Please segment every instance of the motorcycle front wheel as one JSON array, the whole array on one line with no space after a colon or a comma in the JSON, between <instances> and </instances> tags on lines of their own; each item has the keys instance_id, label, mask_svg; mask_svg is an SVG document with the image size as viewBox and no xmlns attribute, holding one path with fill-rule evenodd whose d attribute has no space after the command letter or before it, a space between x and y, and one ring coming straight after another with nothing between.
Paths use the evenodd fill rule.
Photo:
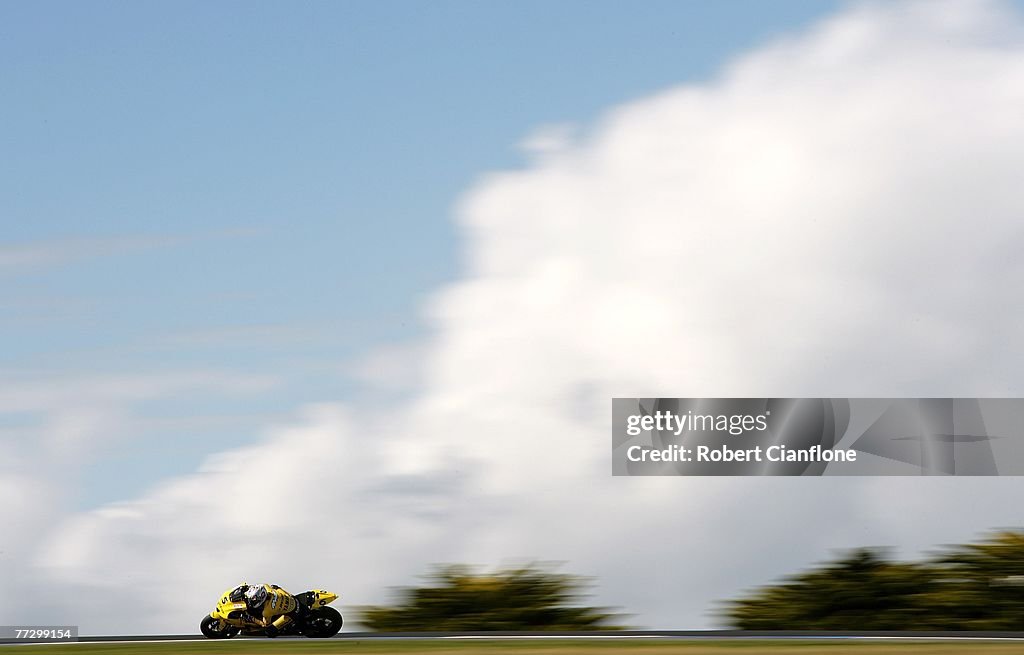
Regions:
<instances>
[{"instance_id":1,"label":"motorcycle front wheel","mask_svg":"<svg viewBox=\"0 0 1024 655\"><path fill-rule=\"evenodd\" d=\"M200 628L203 635L211 639L225 639L233 637L239 633L239 629L229 625L208 615L200 622Z\"/></svg>"}]
</instances>

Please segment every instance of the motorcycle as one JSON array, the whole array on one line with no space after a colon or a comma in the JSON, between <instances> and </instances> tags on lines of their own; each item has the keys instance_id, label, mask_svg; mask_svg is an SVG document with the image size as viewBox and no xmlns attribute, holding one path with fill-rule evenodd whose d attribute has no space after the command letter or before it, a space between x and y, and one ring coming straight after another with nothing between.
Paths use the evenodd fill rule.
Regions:
<instances>
[{"instance_id":1,"label":"motorcycle","mask_svg":"<svg viewBox=\"0 0 1024 655\"><path fill-rule=\"evenodd\" d=\"M316 589L296 595L296 599L306 610L279 631L280 636L301 635L312 638L329 638L337 634L342 627L343 619L340 613L327 605L339 598L337 594L321 589ZM244 599L235 600L229 595L232 590L228 590L220 598L215 610L201 620L200 627L203 635L211 639L222 639L231 638L239 634L247 636L266 636L265 627L261 624L245 620L247 607Z\"/></svg>"}]
</instances>

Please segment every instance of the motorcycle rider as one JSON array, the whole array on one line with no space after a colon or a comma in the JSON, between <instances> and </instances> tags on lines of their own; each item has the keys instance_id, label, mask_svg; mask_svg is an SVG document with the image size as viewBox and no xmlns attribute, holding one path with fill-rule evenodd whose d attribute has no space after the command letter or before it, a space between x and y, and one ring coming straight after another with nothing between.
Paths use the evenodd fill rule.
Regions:
<instances>
[{"instance_id":1,"label":"motorcycle rider","mask_svg":"<svg viewBox=\"0 0 1024 655\"><path fill-rule=\"evenodd\" d=\"M304 615L307 608L292 595L277 585L266 584L250 586L244 583L230 592L229 596L234 600L244 598L248 611L243 617L246 621L263 626L267 637L276 637L284 627Z\"/></svg>"}]
</instances>

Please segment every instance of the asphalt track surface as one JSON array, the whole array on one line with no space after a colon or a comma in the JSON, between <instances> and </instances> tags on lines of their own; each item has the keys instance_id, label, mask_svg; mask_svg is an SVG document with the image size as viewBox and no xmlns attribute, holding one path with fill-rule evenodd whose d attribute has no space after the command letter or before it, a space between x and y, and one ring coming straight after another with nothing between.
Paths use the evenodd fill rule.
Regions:
<instances>
[{"instance_id":1,"label":"asphalt track surface","mask_svg":"<svg viewBox=\"0 0 1024 655\"><path fill-rule=\"evenodd\" d=\"M1024 641L1024 632L918 632L884 631L850 632L815 631L665 630L658 631L632 630L608 632L392 632L343 632L332 638L336 640L402 640L407 639L426 640L451 640L468 639L491 640L544 639L583 639L587 640L628 639L730 640L830 640L924 640L947 641ZM183 635L82 636L73 642L64 640L32 641L2 639L0 645L24 645L29 643L135 643L207 641L203 635ZM264 638L236 637L231 641ZM306 639L302 637L283 637L278 640Z\"/></svg>"}]
</instances>

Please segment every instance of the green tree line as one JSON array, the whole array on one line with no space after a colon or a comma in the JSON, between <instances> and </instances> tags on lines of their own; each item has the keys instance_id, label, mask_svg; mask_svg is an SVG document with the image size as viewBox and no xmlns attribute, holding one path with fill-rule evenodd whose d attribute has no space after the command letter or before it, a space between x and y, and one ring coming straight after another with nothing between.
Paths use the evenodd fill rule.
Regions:
<instances>
[{"instance_id":1,"label":"green tree line","mask_svg":"<svg viewBox=\"0 0 1024 655\"><path fill-rule=\"evenodd\" d=\"M775 584L756 589L726 605L725 618L733 628L755 630L1024 630L1024 531L1008 530L995 533L976 543L947 547L924 561L910 562L893 560L883 549L858 549L808 571L793 575Z\"/></svg>"},{"instance_id":2,"label":"green tree line","mask_svg":"<svg viewBox=\"0 0 1024 655\"><path fill-rule=\"evenodd\" d=\"M533 564L485 573L468 566L452 565L437 568L427 576L425 585L400 589L396 605L361 607L360 622L373 631L522 631L599 630L617 629L616 616L605 608L591 607L582 603L589 583L586 578L558 573L540 565Z\"/></svg>"}]
</instances>

